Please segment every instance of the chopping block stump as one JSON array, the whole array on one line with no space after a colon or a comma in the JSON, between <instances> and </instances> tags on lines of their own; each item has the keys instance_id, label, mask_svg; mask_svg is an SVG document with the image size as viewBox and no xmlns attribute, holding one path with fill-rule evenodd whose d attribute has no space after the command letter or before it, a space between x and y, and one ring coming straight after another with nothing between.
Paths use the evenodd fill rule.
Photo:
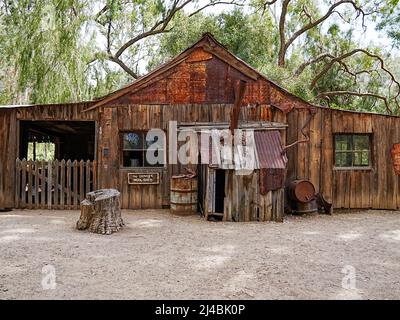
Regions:
<instances>
[{"instance_id":1,"label":"chopping block stump","mask_svg":"<svg viewBox=\"0 0 400 320\"><path fill-rule=\"evenodd\" d=\"M76 226L78 230L82 230L89 229L90 232L109 235L120 230L124 225L121 215L120 200L120 191L113 189L100 189L86 194L86 199L81 202L81 214Z\"/></svg>"}]
</instances>

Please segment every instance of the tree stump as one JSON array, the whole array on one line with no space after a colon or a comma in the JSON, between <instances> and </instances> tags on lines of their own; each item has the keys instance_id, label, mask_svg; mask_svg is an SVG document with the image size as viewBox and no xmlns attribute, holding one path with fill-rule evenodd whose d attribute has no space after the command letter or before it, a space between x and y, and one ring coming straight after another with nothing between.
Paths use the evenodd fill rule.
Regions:
<instances>
[{"instance_id":1,"label":"tree stump","mask_svg":"<svg viewBox=\"0 0 400 320\"><path fill-rule=\"evenodd\" d=\"M103 189L87 193L85 200L81 202L81 215L77 223L77 229L82 230L89 229L90 232L102 234L111 234L121 229L124 225L121 215L120 200L119 201L120 192L114 189Z\"/></svg>"}]
</instances>

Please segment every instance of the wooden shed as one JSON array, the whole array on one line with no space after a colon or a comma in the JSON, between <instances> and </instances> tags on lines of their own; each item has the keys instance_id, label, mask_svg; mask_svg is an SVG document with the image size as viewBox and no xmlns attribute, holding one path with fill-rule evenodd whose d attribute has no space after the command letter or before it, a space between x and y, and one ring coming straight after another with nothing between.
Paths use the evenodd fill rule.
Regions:
<instances>
[{"instance_id":1,"label":"wooden shed","mask_svg":"<svg viewBox=\"0 0 400 320\"><path fill-rule=\"evenodd\" d=\"M235 98L233 84L239 80L246 81L246 91L241 102L240 123L263 122L275 122L285 126L285 130L279 130L283 146L304 139L303 132L309 137L309 142L296 144L286 150L287 164L286 182L296 179L309 179L320 193L337 208L360 208L397 209L400 205L399 189L400 185L391 163L390 150L394 143L400 142L400 117L335 110L313 105L291 94L233 55L209 34L205 34L199 41L176 57L129 85L98 100L78 103L0 107L0 209L15 208L77 209L85 193L94 189L112 187L120 190L122 207L128 209L157 208L168 207L170 203L170 180L172 175L182 172L181 164L170 164L165 151L166 164L156 165L148 164L144 156L147 146L143 143L147 130L160 127L169 136L169 123L174 120L178 123L229 123ZM35 153L37 147L44 144L50 145L52 154L45 162ZM139 141L137 147L131 141Z\"/></svg>"}]
</instances>

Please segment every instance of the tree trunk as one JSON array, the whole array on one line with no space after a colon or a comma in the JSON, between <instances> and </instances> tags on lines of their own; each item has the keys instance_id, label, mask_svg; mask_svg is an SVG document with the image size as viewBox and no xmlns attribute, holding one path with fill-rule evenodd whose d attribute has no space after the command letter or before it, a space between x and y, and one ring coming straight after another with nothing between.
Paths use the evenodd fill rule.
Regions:
<instances>
[{"instance_id":1,"label":"tree trunk","mask_svg":"<svg viewBox=\"0 0 400 320\"><path fill-rule=\"evenodd\" d=\"M104 234L110 234L116 232L124 226L124 224L121 216L120 201L119 202L120 193L114 189L103 189L91 192L86 195L86 199L81 204L81 215L79 220L77 223L77 229L80 230L89 229L90 232Z\"/></svg>"}]
</instances>

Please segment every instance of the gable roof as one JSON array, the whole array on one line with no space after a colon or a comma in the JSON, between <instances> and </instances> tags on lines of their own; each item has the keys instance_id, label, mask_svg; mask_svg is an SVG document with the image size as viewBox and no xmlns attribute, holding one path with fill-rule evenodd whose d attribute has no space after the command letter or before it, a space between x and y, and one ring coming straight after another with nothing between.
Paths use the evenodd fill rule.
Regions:
<instances>
[{"instance_id":1,"label":"gable roof","mask_svg":"<svg viewBox=\"0 0 400 320\"><path fill-rule=\"evenodd\" d=\"M200 40L167 62L161 65L145 75L139 78L132 83L122 88L96 100L93 106L92 106L84 111L88 111L106 104L129 93L134 93L147 86L159 80L165 72L186 60L193 51L199 48L214 55L226 63L239 71L251 79L256 81L261 78L268 82L277 89L286 95L288 95L293 99L308 105L312 107L313 105L298 96L292 94L283 88L267 78L261 73L233 54L222 44L215 39L213 35L209 33L205 33ZM286 106L281 106L285 109L286 109Z\"/></svg>"}]
</instances>

